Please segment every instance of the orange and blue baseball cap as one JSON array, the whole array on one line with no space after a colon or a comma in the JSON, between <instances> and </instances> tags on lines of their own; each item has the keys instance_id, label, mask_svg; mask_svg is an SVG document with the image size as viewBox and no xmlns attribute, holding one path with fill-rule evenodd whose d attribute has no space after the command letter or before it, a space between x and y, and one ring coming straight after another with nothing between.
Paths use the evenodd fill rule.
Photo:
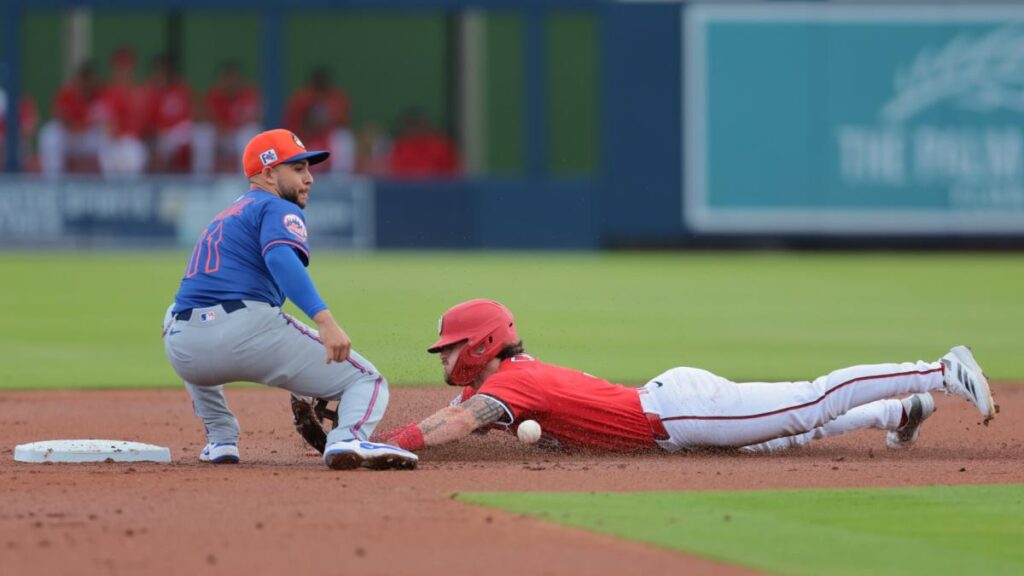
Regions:
<instances>
[{"instance_id":1,"label":"orange and blue baseball cap","mask_svg":"<svg viewBox=\"0 0 1024 576\"><path fill-rule=\"evenodd\" d=\"M264 167L271 167L284 163L290 163L308 159L310 166L324 161L330 156L330 152L322 150L307 151L301 140L291 131L284 129L274 129L259 133L248 142L243 153L243 167L246 177L251 177L261 172Z\"/></svg>"}]
</instances>

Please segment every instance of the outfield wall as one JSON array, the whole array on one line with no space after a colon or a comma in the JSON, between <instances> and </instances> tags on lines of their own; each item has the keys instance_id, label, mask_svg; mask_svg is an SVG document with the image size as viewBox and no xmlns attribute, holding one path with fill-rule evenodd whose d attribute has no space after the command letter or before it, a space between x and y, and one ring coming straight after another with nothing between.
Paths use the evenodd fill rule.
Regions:
<instances>
[{"instance_id":1,"label":"outfield wall","mask_svg":"<svg viewBox=\"0 0 1024 576\"><path fill-rule=\"evenodd\" d=\"M515 182L462 182L414 184L342 177L319 176L305 211L312 245L343 249L395 248L399 249L528 248L589 249L599 247L591 218L593 189L589 184L547 183L531 186ZM0 178L0 246L23 248L91 248L190 247L211 218L247 189L243 180L235 177L209 178L167 177L112 181L95 178L79 178L54 181L32 176Z\"/></svg>"},{"instance_id":2,"label":"outfield wall","mask_svg":"<svg viewBox=\"0 0 1024 576\"><path fill-rule=\"evenodd\" d=\"M96 177L53 180L30 176L0 179L0 245L21 248L166 248L191 246L212 218L246 190L239 178L192 178L166 177L111 181ZM363 249L376 247L373 188L371 182L353 178L321 178L307 218L310 229L315 231L317 245L346 249Z\"/></svg>"}]
</instances>

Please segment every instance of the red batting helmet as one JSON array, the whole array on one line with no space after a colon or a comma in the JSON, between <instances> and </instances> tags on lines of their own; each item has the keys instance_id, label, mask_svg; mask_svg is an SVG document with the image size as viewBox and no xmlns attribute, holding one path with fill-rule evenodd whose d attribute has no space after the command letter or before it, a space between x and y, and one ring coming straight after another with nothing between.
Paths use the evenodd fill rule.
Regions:
<instances>
[{"instance_id":1,"label":"red batting helmet","mask_svg":"<svg viewBox=\"0 0 1024 576\"><path fill-rule=\"evenodd\" d=\"M449 380L452 385L464 386L472 383L488 363L497 356L506 345L514 344L519 341L516 331L512 314L506 307L496 301L481 299L474 299L455 305L444 313L440 320L438 340L427 351L431 353L436 353L448 346L466 341L466 345L461 351L449 376Z\"/></svg>"}]
</instances>

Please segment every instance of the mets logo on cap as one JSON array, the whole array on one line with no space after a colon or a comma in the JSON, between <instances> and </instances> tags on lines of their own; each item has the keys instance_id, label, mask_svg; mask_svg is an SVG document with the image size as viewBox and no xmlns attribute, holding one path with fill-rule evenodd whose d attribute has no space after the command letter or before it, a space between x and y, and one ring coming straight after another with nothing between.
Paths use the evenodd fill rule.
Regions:
<instances>
[{"instance_id":1,"label":"mets logo on cap","mask_svg":"<svg viewBox=\"0 0 1024 576\"><path fill-rule=\"evenodd\" d=\"M302 142L298 137L298 136L291 132L291 136L294 142L297 146L303 150L306 150L306 148Z\"/></svg>"},{"instance_id":2,"label":"mets logo on cap","mask_svg":"<svg viewBox=\"0 0 1024 576\"><path fill-rule=\"evenodd\" d=\"M293 235L303 242L307 242L307 230L303 221L297 214L287 214L283 220L284 227Z\"/></svg>"}]
</instances>

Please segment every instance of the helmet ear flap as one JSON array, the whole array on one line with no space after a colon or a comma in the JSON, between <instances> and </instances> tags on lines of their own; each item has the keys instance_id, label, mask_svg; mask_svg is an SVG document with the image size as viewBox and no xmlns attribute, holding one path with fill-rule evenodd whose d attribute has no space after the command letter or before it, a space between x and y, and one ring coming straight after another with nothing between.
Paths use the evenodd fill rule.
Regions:
<instances>
[{"instance_id":1,"label":"helmet ear flap","mask_svg":"<svg viewBox=\"0 0 1024 576\"><path fill-rule=\"evenodd\" d=\"M482 356L494 342L494 336L489 334L486 338L479 341L475 347L473 347L472 354L475 356Z\"/></svg>"},{"instance_id":2,"label":"helmet ear flap","mask_svg":"<svg viewBox=\"0 0 1024 576\"><path fill-rule=\"evenodd\" d=\"M468 341L456 359L450 377L450 384L459 385L470 385L487 363L497 355L495 348L497 341L493 334L489 334L476 341Z\"/></svg>"}]
</instances>

